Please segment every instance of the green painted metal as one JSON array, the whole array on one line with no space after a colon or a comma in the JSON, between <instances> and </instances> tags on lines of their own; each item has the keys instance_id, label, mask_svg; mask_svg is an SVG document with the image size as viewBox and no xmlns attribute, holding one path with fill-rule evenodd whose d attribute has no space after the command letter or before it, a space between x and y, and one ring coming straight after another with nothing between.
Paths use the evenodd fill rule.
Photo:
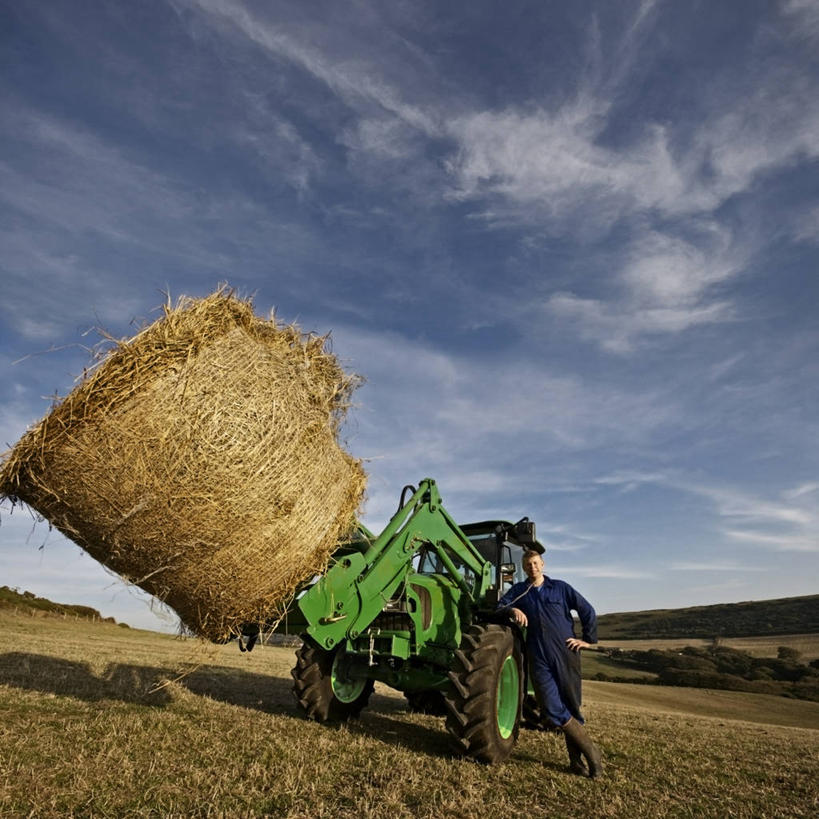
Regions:
<instances>
[{"instance_id":1,"label":"green painted metal","mask_svg":"<svg viewBox=\"0 0 819 819\"><path fill-rule=\"evenodd\" d=\"M520 705L520 681L518 664L514 656L510 654L502 665L498 680L497 697L496 705L498 729L502 738L507 739L514 730Z\"/></svg>"},{"instance_id":2,"label":"green painted metal","mask_svg":"<svg viewBox=\"0 0 819 819\"><path fill-rule=\"evenodd\" d=\"M442 659L442 647L460 646L462 619L462 592L448 577L440 574L427 574L413 573L408 579L406 593L408 604L415 608L415 627L416 655L433 663L448 662L451 653L444 650ZM422 595L426 597L432 616L426 621L423 615L424 607Z\"/></svg>"},{"instance_id":3,"label":"green painted metal","mask_svg":"<svg viewBox=\"0 0 819 819\"><path fill-rule=\"evenodd\" d=\"M380 535L366 538L372 544L363 552L344 552L321 579L300 598L299 607L308 624L307 633L328 650L344 641L354 641L377 619L385 604L413 573L412 558L423 547L431 547L441 556L451 588L474 603L484 596L492 581L492 566L479 553L442 506L435 480L424 479L417 490L402 508L397 511ZM449 634L438 634L438 639L453 650L457 648L460 637L460 617L451 618L453 627ZM452 556L471 571L475 583L471 588L453 563ZM433 609L435 618L447 617L446 613Z\"/></svg>"},{"instance_id":4,"label":"green painted metal","mask_svg":"<svg viewBox=\"0 0 819 819\"><path fill-rule=\"evenodd\" d=\"M339 652L334 659L331 671L331 684L334 695L338 700L344 703L354 702L361 694L365 688L366 682L366 678L346 678L342 672L343 663L340 662L343 652Z\"/></svg>"},{"instance_id":5,"label":"green painted metal","mask_svg":"<svg viewBox=\"0 0 819 819\"><path fill-rule=\"evenodd\" d=\"M319 644L328 649L340 644L348 636L348 625L356 616L361 606L354 579L367 568L364 556L358 553L346 555L332 565L325 575L299 599L298 606L308 624L307 631Z\"/></svg>"}]
</instances>

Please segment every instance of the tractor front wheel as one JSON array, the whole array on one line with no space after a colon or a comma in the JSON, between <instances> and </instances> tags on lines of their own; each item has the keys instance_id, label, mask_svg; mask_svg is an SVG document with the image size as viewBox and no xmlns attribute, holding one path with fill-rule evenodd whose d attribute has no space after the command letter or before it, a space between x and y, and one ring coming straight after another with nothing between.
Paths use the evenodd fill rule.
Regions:
<instances>
[{"instance_id":1,"label":"tractor front wheel","mask_svg":"<svg viewBox=\"0 0 819 819\"><path fill-rule=\"evenodd\" d=\"M344 721L359 714L366 705L374 688L373 680L347 676L343 648L327 651L318 646L307 638L297 652L297 662L291 673L294 679L293 691L299 705L307 717L322 723Z\"/></svg>"},{"instance_id":2,"label":"tractor front wheel","mask_svg":"<svg viewBox=\"0 0 819 819\"><path fill-rule=\"evenodd\" d=\"M455 652L454 666L449 674L451 685L445 700L448 712L446 726L459 752L485 763L503 762L511 753L518 737L524 688L522 652L513 632L508 628L496 624L474 625L464 634L460 649Z\"/></svg>"}]
</instances>

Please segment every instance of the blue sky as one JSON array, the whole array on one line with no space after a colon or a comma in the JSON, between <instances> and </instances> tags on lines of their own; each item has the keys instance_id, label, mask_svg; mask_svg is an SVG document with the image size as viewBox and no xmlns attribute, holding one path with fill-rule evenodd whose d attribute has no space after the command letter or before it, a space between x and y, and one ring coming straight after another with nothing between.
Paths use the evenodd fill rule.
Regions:
<instances>
[{"instance_id":1,"label":"blue sky","mask_svg":"<svg viewBox=\"0 0 819 819\"><path fill-rule=\"evenodd\" d=\"M429 475L437 479L447 506L459 521L530 515L548 549L546 570L573 583L603 612L781 597L819 592L819 3L809 0L775 2L285 3L232 0L145 0L139 3L3 3L0 9L0 442L11 445L83 371L96 326L123 337L154 316L166 293L202 296L224 280L254 298L258 310L332 336L335 353L367 379L346 430L350 450L366 460L370 481L364 521L378 530L393 512L401 486ZM173 628L150 612L148 601L23 510L0 509L0 582L68 602L87 603L134 625Z\"/></svg>"}]
</instances>

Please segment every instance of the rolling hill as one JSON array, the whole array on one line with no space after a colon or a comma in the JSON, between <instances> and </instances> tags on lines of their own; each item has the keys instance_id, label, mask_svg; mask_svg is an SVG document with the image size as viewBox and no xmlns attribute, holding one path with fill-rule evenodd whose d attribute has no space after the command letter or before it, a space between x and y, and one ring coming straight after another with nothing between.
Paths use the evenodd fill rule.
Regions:
<instances>
[{"instance_id":1,"label":"rolling hill","mask_svg":"<svg viewBox=\"0 0 819 819\"><path fill-rule=\"evenodd\" d=\"M658 638L664 639L683 638L746 637L785 634L798 634L819 633L819 594L798 597L703 606L678 609L664 609L605 614L598 617L598 635L601 640Z\"/></svg>"},{"instance_id":2,"label":"rolling hill","mask_svg":"<svg viewBox=\"0 0 819 819\"><path fill-rule=\"evenodd\" d=\"M99 611L89 606L57 603L46 598L37 596L28 591L20 592L7 586L0 586L0 608L15 610L34 614L62 616L68 616L95 621L115 622L114 618L103 618ZM122 626L127 626L123 622Z\"/></svg>"}]
</instances>

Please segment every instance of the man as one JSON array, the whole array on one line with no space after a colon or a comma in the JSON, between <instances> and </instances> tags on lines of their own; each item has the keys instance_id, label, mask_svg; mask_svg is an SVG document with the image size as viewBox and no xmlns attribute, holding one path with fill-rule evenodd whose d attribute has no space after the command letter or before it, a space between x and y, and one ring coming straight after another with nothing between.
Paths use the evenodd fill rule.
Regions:
<instances>
[{"instance_id":1,"label":"man","mask_svg":"<svg viewBox=\"0 0 819 819\"><path fill-rule=\"evenodd\" d=\"M537 551L526 551L521 564L529 580L514 584L499 601L499 608L506 609L518 625L527 627L526 638L532 680L543 715L564 732L572 773L597 778L602 774L601 754L583 728L584 720L580 711L581 697L580 650L597 642L596 614L592 606L566 582L543 576L544 561ZM574 634L571 610L577 611L582 625L582 639L577 639ZM588 765L588 771L582 760L584 756Z\"/></svg>"}]
</instances>

